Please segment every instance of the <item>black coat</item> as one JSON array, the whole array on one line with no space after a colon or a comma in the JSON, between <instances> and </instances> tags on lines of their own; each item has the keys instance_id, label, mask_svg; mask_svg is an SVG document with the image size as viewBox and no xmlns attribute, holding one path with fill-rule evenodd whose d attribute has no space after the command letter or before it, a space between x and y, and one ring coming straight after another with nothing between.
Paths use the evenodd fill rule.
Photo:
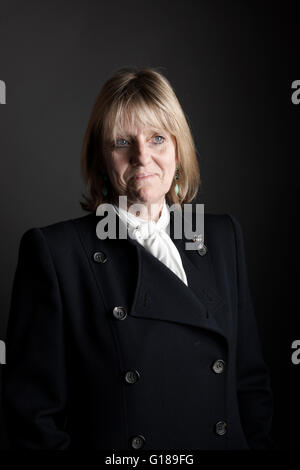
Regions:
<instances>
[{"instance_id":1,"label":"black coat","mask_svg":"<svg viewBox=\"0 0 300 470\"><path fill-rule=\"evenodd\" d=\"M196 251L185 251L185 241L173 239L181 255L188 282L189 288L171 271L134 240L107 239L101 241L96 235L96 225L100 219L94 213L82 217L27 231L21 239L17 269L15 275L7 334L3 394L6 423L13 446L40 449L180 449L240 449L268 447L272 410L272 399L268 371L263 358L248 284L241 227L233 216L205 214L205 241L208 251L203 257Z\"/></svg>"}]
</instances>

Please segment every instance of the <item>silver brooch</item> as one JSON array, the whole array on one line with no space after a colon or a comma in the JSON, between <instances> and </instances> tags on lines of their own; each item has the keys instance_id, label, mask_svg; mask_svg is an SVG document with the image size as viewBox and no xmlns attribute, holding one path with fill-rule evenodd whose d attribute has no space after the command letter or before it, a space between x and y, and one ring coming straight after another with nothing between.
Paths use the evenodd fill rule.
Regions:
<instances>
[{"instance_id":1,"label":"silver brooch","mask_svg":"<svg viewBox=\"0 0 300 470\"><path fill-rule=\"evenodd\" d=\"M207 252L207 248L205 244L204 245L203 236L202 234L198 235L195 235L193 238L193 242L197 243L197 249L198 253L200 256L204 256Z\"/></svg>"}]
</instances>

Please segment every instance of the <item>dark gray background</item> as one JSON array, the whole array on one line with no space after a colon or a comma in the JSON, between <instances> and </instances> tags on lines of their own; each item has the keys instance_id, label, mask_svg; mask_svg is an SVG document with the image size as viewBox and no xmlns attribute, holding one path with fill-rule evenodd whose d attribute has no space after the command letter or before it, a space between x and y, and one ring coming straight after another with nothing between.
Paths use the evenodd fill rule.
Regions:
<instances>
[{"instance_id":1,"label":"dark gray background","mask_svg":"<svg viewBox=\"0 0 300 470\"><path fill-rule=\"evenodd\" d=\"M241 223L244 233L250 284L266 360L271 371L275 402L273 435L278 447L284 450L298 445L300 412L298 404L300 367L291 364L291 342L300 337L296 276L291 271L297 266L295 225L298 212L296 204L298 177L296 169L297 136L300 108L291 104L291 82L300 78L299 70L296 2L286 2L278 8L272 2L204 1L92 1L11 1L0 1L0 79L7 83L7 103L0 106L1 196L1 302L0 339L5 340L5 335L13 276L16 265L20 237L25 230L85 214L78 205L84 188L80 174L79 157L83 136L95 98L103 84L117 69L127 66L157 66L170 80L191 124L197 147L203 184L196 201L204 203L206 212L233 214ZM0 413L1 429L0 434L1 448L6 448L5 427Z\"/></svg>"}]
</instances>

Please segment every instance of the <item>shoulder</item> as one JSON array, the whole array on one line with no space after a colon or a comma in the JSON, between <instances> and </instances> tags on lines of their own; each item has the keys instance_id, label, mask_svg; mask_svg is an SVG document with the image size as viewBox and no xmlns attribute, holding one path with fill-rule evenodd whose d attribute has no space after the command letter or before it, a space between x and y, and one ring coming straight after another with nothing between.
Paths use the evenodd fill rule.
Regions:
<instances>
[{"instance_id":1,"label":"shoulder","mask_svg":"<svg viewBox=\"0 0 300 470\"><path fill-rule=\"evenodd\" d=\"M205 232L208 236L217 238L230 237L235 237L240 236L242 232L242 228L239 222L235 216L231 214L227 213L223 214L219 214L206 213L204 216L204 224Z\"/></svg>"},{"instance_id":2,"label":"shoulder","mask_svg":"<svg viewBox=\"0 0 300 470\"><path fill-rule=\"evenodd\" d=\"M29 248L37 245L64 246L70 246L78 241L78 231L87 230L90 228L95 220L95 213L90 213L80 217L62 220L51 224L30 228L25 231L21 237L20 246L26 246Z\"/></svg>"},{"instance_id":3,"label":"shoulder","mask_svg":"<svg viewBox=\"0 0 300 470\"><path fill-rule=\"evenodd\" d=\"M223 240L224 242L224 237L231 240L234 240L238 237L242 237L242 229L241 225L237 219L233 214L228 213L220 214L215 214L210 212L206 212L204 207L204 233L206 238L217 240ZM196 227L197 211L197 204L192 204L192 214L193 226ZM201 212L200 209L199 207L199 212Z\"/></svg>"},{"instance_id":4,"label":"shoulder","mask_svg":"<svg viewBox=\"0 0 300 470\"><path fill-rule=\"evenodd\" d=\"M204 242L210 250L212 257L219 257L224 264L229 263L233 260L240 262L244 262L245 256L245 251L243 230L241 224L234 215L228 213L224 214L215 214L207 213L204 218Z\"/></svg>"}]
</instances>

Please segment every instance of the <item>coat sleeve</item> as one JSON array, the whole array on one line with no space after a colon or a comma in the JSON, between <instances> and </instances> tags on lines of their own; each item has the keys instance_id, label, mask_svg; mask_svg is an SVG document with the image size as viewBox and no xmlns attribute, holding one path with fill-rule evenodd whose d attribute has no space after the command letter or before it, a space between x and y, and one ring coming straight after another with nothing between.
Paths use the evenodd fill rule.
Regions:
<instances>
[{"instance_id":1,"label":"coat sleeve","mask_svg":"<svg viewBox=\"0 0 300 470\"><path fill-rule=\"evenodd\" d=\"M253 306L249 287L244 247L243 233L240 225L234 217L229 214L232 222L235 236L237 284L238 323L237 330L237 389L239 406L243 429L249 445L250 449L266 449L275 447L270 436L273 410L273 397L270 384L269 370L264 361L255 314Z\"/></svg>"},{"instance_id":2,"label":"coat sleeve","mask_svg":"<svg viewBox=\"0 0 300 470\"><path fill-rule=\"evenodd\" d=\"M67 449L70 441L69 435L64 430L66 414L67 388L65 358L64 325L62 303L55 269L47 243L41 229L33 228L25 232L21 239L17 266L14 278L6 339L6 363L3 376L3 406L9 440L13 448L38 449Z\"/></svg>"}]
</instances>

